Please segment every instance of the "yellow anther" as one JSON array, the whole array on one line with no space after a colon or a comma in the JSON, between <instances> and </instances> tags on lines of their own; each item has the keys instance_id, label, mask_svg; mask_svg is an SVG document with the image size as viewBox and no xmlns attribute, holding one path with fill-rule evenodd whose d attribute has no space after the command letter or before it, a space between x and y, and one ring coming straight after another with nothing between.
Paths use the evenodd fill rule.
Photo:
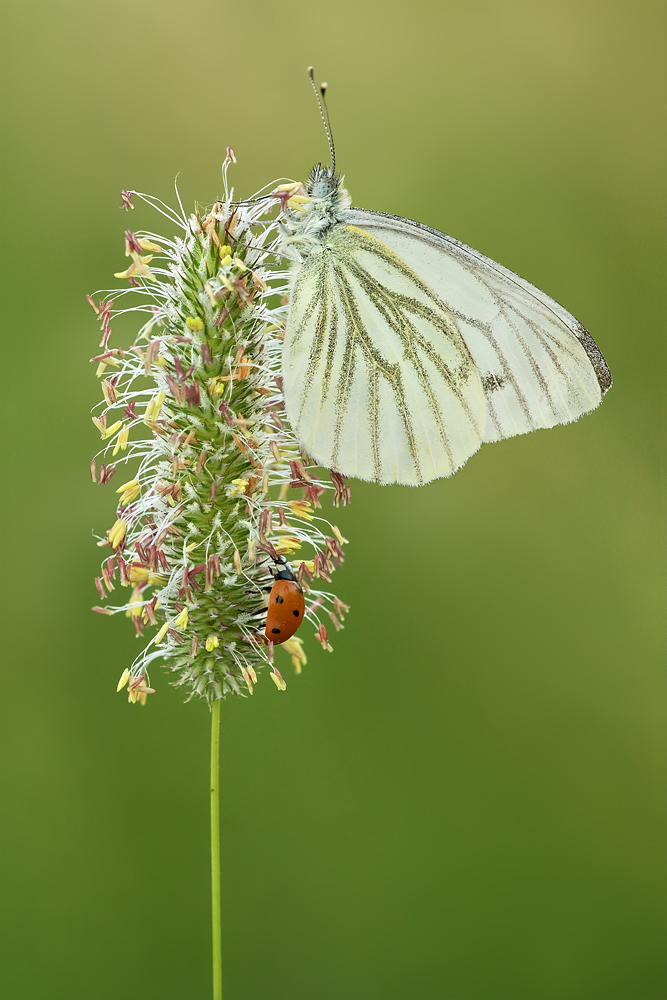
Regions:
<instances>
[{"instance_id":1,"label":"yellow anther","mask_svg":"<svg viewBox=\"0 0 667 1000\"><path fill-rule=\"evenodd\" d=\"M138 243L143 250L149 251L153 253L159 253L163 252L162 248L158 245L154 244L147 239L138 239Z\"/></svg>"},{"instance_id":2,"label":"yellow anther","mask_svg":"<svg viewBox=\"0 0 667 1000\"><path fill-rule=\"evenodd\" d=\"M116 492L122 495L119 502L121 507L123 507L130 503L140 495L141 491L141 486L138 480L135 479L121 486Z\"/></svg>"},{"instance_id":3,"label":"yellow anther","mask_svg":"<svg viewBox=\"0 0 667 1000\"><path fill-rule=\"evenodd\" d=\"M166 396L165 392L161 390L156 396L151 399L147 405L143 420L147 424L149 425L156 422L160 414Z\"/></svg>"},{"instance_id":4,"label":"yellow anther","mask_svg":"<svg viewBox=\"0 0 667 1000\"><path fill-rule=\"evenodd\" d=\"M286 684L283 678L274 670L270 675L272 679L279 691L286 691Z\"/></svg>"},{"instance_id":5,"label":"yellow anther","mask_svg":"<svg viewBox=\"0 0 667 1000\"><path fill-rule=\"evenodd\" d=\"M112 456L116 456L120 450L126 450L127 448L129 437L129 425L122 425L116 443L112 452Z\"/></svg>"},{"instance_id":6,"label":"yellow anther","mask_svg":"<svg viewBox=\"0 0 667 1000\"><path fill-rule=\"evenodd\" d=\"M232 254L231 247L227 245L222 245L219 249L220 257L226 257Z\"/></svg>"},{"instance_id":7,"label":"yellow anther","mask_svg":"<svg viewBox=\"0 0 667 1000\"><path fill-rule=\"evenodd\" d=\"M225 390L225 381L224 377L217 376L211 380L208 385L209 393L214 396L219 396L223 394Z\"/></svg>"},{"instance_id":8,"label":"yellow anther","mask_svg":"<svg viewBox=\"0 0 667 1000\"><path fill-rule=\"evenodd\" d=\"M140 487L137 487L136 490L123 494L120 499L119 503L121 507L125 507L140 495Z\"/></svg>"},{"instance_id":9,"label":"yellow anther","mask_svg":"<svg viewBox=\"0 0 667 1000\"><path fill-rule=\"evenodd\" d=\"M145 684L143 674L137 677L131 676L128 686L128 701L132 704L139 702L145 706L147 694L155 693L154 689L150 688Z\"/></svg>"},{"instance_id":10,"label":"yellow anther","mask_svg":"<svg viewBox=\"0 0 667 1000\"><path fill-rule=\"evenodd\" d=\"M101 384L102 390L107 404L111 406L115 405L117 397L114 385L108 380L103 380Z\"/></svg>"},{"instance_id":11,"label":"yellow anther","mask_svg":"<svg viewBox=\"0 0 667 1000\"><path fill-rule=\"evenodd\" d=\"M108 538L111 545L114 550L120 546L124 539L127 531L127 522L118 518L108 533Z\"/></svg>"},{"instance_id":12,"label":"yellow anther","mask_svg":"<svg viewBox=\"0 0 667 1000\"><path fill-rule=\"evenodd\" d=\"M116 491L118 493L122 493L139 486L140 490L139 482L136 478L120 486Z\"/></svg>"},{"instance_id":13,"label":"yellow anther","mask_svg":"<svg viewBox=\"0 0 667 1000\"><path fill-rule=\"evenodd\" d=\"M186 320L186 325L191 332L202 332L205 328L202 320L198 317L188 317Z\"/></svg>"},{"instance_id":14,"label":"yellow anther","mask_svg":"<svg viewBox=\"0 0 667 1000\"><path fill-rule=\"evenodd\" d=\"M348 540L343 536L337 526L332 525L332 532L334 536L338 541L341 545L348 544Z\"/></svg>"},{"instance_id":15,"label":"yellow anther","mask_svg":"<svg viewBox=\"0 0 667 1000\"><path fill-rule=\"evenodd\" d=\"M131 565L128 572L128 576L131 583L134 584L144 583L148 582L150 572L148 568L143 566Z\"/></svg>"},{"instance_id":16,"label":"yellow anther","mask_svg":"<svg viewBox=\"0 0 667 1000\"><path fill-rule=\"evenodd\" d=\"M247 666L247 671L250 677L253 684L257 684L257 676L254 668L250 665Z\"/></svg>"},{"instance_id":17,"label":"yellow anther","mask_svg":"<svg viewBox=\"0 0 667 1000\"><path fill-rule=\"evenodd\" d=\"M282 647L289 655L298 656L302 663L307 663L307 659L303 649L303 643L302 639L296 636L293 636L282 643Z\"/></svg>"},{"instance_id":18,"label":"yellow anther","mask_svg":"<svg viewBox=\"0 0 667 1000\"><path fill-rule=\"evenodd\" d=\"M248 485L248 481L241 479L232 480L232 486L227 489L227 494L230 498L244 493Z\"/></svg>"},{"instance_id":19,"label":"yellow anther","mask_svg":"<svg viewBox=\"0 0 667 1000\"><path fill-rule=\"evenodd\" d=\"M130 670L126 668L123 672L118 683L117 688L117 692L120 692L127 683L131 675Z\"/></svg>"},{"instance_id":20,"label":"yellow anther","mask_svg":"<svg viewBox=\"0 0 667 1000\"><path fill-rule=\"evenodd\" d=\"M101 432L102 441L103 440L107 439L115 434L123 425L122 421L117 421L106 429L101 421L94 417L93 422Z\"/></svg>"},{"instance_id":21,"label":"yellow anther","mask_svg":"<svg viewBox=\"0 0 667 1000\"><path fill-rule=\"evenodd\" d=\"M219 647L219 640L217 636L209 636L206 640L205 645L206 651L210 652Z\"/></svg>"},{"instance_id":22,"label":"yellow anther","mask_svg":"<svg viewBox=\"0 0 667 1000\"><path fill-rule=\"evenodd\" d=\"M178 614L173 623L176 628L183 630L187 628L188 624L188 620L189 616L187 608L183 608L183 610Z\"/></svg>"},{"instance_id":23,"label":"yellow anther","mask_svg":"<svg viewBox=\"0 0 667 1000\"><path fill-rule=\"evenodd\" d=\"M314 560L298 560L291 563L297 570L303 565L310 573L314 572Z\"/></svg>"},{"instance_id":24,"label":"yellow anther","mask_svg":"<svg viewBox=\"0 0 667 1000\"><path fill-rule=\"evenodd\" d=\"M125 613L127 617L140 617L142 610L141 589L139 586L135 586L128 602L128 607Z\"/></svg>"},{"instance_id":25,"label":"yellow anther","mask_svg":"<svg viewBox=\"0 0 667 1000\"><path fill-rule=\"evenodd\" d=\"M282 643L282 647L291 657L294 670L297 674L301 673L302 668L307 662L307 658L303 650L303 644L300 638L294 636Z\"/></svg>"},{"instance_id":26,"label":"yellow anther","mask_svg":"<svg viewBox=\"0 0 667 1000\"><path fill-rule=\"evenodd\" d=\"M171 624L167 620L156 635L154 640L155 644L160 643L167 633Z\"/></svg>"},{"instance_id":27,"label":"yellow anther","mask_svg":"<svg viewBox=\"0 0 667 1000\"><path fill-rule=\"evenodd\" d=\"M230 254L228 254L222 258L220 262L221 266L225 267L229 266L232 262L232 258Z\"/></svg>"},{"instance_id":28,"label":"yellow anther","mask_svg":"<svg viewBox=\"0 0 667 1000\"><path fill-rule=\"evenodd\" d=\"M241 671L245 681L247 687L250 694L253 695L253 684L249 672L245 667L241 666Z\"/></svg>"},{"instance_id":29,"label":"yellow anther","mask_svg":"<svg viewBox=\"0 0 667 1000\"><path fill-rule=\"evenodd\" d=\"M313 521L313 514L311 513L312 507L309 501L292 501L288 503L288 505L291 511L295 516L307 521Z\"/></svg>"},{"instance_id":30,"label":"yellow anther","mask_svg":"<svg viewBox=\"0 0 667 1000\"><path fill-rule=\"evenodd\" d=\"M132 264L123 272L118 272L114 273L114 277L121 278L128 278L142 275L154 281L157 280L147 264L152 260L152 255L140 256L136 251L132 251L128 254L132 259Z\"/></svg>"},{"instance_id":31,"label":"yellow anther","mask_svg":"<svg viewBox=\"0 0 667 1000\"><path fill-rule=\"evenodd\" d=\"M286 536L280 538L275 545L275 550L278 555L284 555L291 554L299 549L302 543L297 536Z\"/></svg>"},{"instance_id":32,"label":"yellow anther","mask_svg":"<svg viewBox=\"0 0 667 1000\"><path fill-rule=\"evenodd\" d=\"M237 574L241 575L242 571L242 567L241 558L239 552L235 548L234 552L233 557L234 564Z\"/></svg>"},{"instance_id":33,"label":"yellow anther","mask_svg":"<svg viewBox=\"0 0 667 1000\"><path fill-rule=\"evenodd\" d=\"M294 195L288 199L287 204L291 209L302 212L305 212L305 204L310 203L311 199L307 197L296 195Z\"/></svg>"}]
</instances>

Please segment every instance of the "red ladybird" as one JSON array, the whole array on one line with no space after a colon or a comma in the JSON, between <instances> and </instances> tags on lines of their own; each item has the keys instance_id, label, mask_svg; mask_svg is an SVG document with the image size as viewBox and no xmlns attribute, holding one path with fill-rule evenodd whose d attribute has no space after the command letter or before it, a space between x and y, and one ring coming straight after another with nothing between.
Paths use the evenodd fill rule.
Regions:
<instances>
[{"instance_id":1,"label":"red ladybird","mask_svg":"<svg viewBox=\"0 0 667 1000\"><path fill-rule=\"evenodd\" d=\"M290 568L285 562L281 561L276 568L275 581L270 591L265 632L266 638L274 644L280 644L293 636L303 621L305 609L305 602L302 590Z\"/></svg>"}]
</instances>

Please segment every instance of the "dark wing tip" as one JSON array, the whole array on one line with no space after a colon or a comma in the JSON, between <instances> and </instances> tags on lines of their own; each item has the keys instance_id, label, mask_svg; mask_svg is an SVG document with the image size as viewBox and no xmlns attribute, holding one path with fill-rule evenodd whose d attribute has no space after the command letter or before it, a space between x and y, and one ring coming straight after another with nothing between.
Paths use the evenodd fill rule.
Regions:
<instances>
[{"instance_id":1,"label":"dark wing tip","mask_svg":"<svg viewBox=\"0 0 667 1000\"><path fill-rule=\"evenodd\" d=\"M602 396L604 395L612 385L612 375L602 354L593 338L582 324L577 321L577 328L574 332L584 348L595 372L600 388Z\"/></svg>"}]
</instances>

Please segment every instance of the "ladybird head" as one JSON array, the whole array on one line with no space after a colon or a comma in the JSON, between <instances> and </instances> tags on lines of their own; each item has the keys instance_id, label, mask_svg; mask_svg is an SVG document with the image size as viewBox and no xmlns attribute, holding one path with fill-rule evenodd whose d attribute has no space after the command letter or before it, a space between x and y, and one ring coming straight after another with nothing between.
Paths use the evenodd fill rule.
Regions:
<instances>
[{"instance_id":1,"label":"ladybird head","mask_svg":"<svg viewBox=\"0 0 667 1000\"><path fill-rule=\"evenodd\" d=\"M278 556L274 559L275 567L273 572L275 580L284 580L295 581L296 578L291 568L283 556Z\"/></svg>"}]
</instances>

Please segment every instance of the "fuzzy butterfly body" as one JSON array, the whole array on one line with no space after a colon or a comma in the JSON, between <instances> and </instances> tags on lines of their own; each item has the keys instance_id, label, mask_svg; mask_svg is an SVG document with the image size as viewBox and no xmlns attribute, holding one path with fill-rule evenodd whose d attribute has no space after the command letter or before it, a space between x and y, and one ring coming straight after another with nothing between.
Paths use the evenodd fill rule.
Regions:
<instances>
[{"instance_id":1,"label":"fuzzy butterfly body","mask_svg":"<svg viewBox=\"0 0 667 1000\"><path fill-rule=\"evenodd\" d=\"M293 258L290 309L283 350L283 386L288 417L304 449L321 465L345 475L377 482L418 485L454 473L483 443L572 421L596 407L611 384L610 372L596 344L581 324L555 301L512 272L452 238L407 219L351 207L349 196L334 171L317 165L293 211L287 210L284 227L286 250Z\"/></svg>"}]
</instances>

